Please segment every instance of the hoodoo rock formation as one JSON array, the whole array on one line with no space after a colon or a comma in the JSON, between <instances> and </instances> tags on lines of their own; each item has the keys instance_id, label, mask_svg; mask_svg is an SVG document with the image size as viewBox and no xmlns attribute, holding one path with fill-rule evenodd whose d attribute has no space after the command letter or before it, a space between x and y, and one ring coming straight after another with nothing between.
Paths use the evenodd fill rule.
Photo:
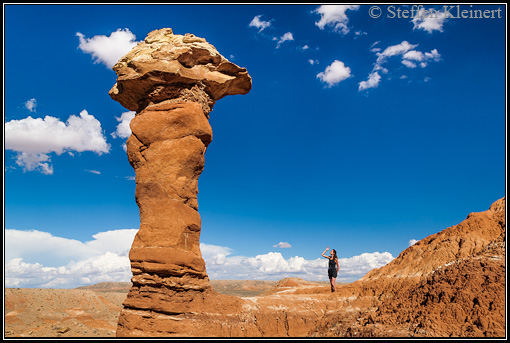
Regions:
<instances>
[{"instance_id":1,"label":"hoodoo rock formation","mask_svg":"<svg viewBox=\"0 0 510 343\"><path fill-rule=\"evenodd\" d=\"M181 330L180 321L186 316L191 316L201 313L208 304L214 308L215 300L206 298L215 296L210 287L199 245L201 221L198 211L198 179L204 167L204 154L212 138L212 129L208 122L209 114L215 102L227 95L246 94L251 88L251 79L245 68L241 68L225 59L217 50L204 39L190 34L174 35L171 29L161 29L149 33L147 37L112 67L117 74L117 82L110 91L110 96L128 109L137 112L130 124L132 133L127 142L127 153L129 161L136 173L136 191L135 196L140 212L140 228L134 240L130 252L133 285L126 300L120 317L118 335L190 335L189 327Z\"/></svg>"},{"instance_id":2,"label":"hoodoo rock formation","mask_svg":"<svg viewBox=\"0 0 510 343\"><path fill-rule=\"evenodd\" d=\"M505 335L505 198L498 200L486 212L472 213L463 222L424 239L405 250L393 261L381 268L371 271L362 279L347 285L337 286L337 293L330 293L329 287L290 279L262 296L241 298L217 293L211 287L199 246L201 220L198 211L198 179L204 167L204 154L213 137L208 118L215 102L226 95L245 94L251 89L251 79L246 70L228 61L203 39L190 35L174 35L171 29L154 30L114 66L118 79L110 93L111 97L137 114L130 124L132 133L127 142L127 156L136 173L136 199L140 213L140 227L130 250L132 285L119 316L117 336L237 337L362 336L402 337L415 336L444 337L457 336L500 337Z\"/></svg>"}]
</instances>

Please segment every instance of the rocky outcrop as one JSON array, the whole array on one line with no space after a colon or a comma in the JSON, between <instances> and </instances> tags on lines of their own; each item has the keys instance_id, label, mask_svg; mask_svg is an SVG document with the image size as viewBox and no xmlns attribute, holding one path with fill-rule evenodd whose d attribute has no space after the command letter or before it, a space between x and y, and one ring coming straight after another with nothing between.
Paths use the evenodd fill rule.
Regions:
<instances>
[{"instance_id":1,"label":"rocky outcrop","mask_svg":"<svg viewBox=\"0 0 510 343\"><path fill-rule=\"evenodd\" d=\"M382 268L372 270L356 283L363 284L367 291L377 295L388 292L387 287L401 287L393 285L409 282L424 278L435 272L452 264L457 263L482 253L490 246L505 243L505 197L492 204L487 211L470 213L465 220L458 224L431 235L425 238L404 250L399 256Z\"/></svg>"},{"instance_id":2,"label":"rocky outcrop","mask_svg":"<svg viewBox=\"0 0 510 343\"><path fill-rule=\"evenodd\" d=\"M212 130L208 121L209 115L216 101L227 95L245 94L251 89L251 79L246 70L228 61L203 39L190 34L174 35L171 29L160 29L152 32L113 67L117 75L117 82L110 91L110 96L128 109L137 112L130 125L132 133L127 142L127 153L129 161L136 173L136 191L135 196L140 212L140 228L134 240L130 252L133 285L124 304L124 309L120 316L118 335L144 335L189 334L188 328L182 330L181 317L199 314L209 307L214 307L218 299L205 301L207 297L220 297L211 290L199 244L201 221L198 211L198 179L204 167L204 154L212 138ZM237 304L236 299L232 298L230 302Z\"/></svg>"},{"instance_id":3,"label":"rocky outcrop","mask_svg":"<svg viewBox=\"0 0 510 343\"><path fill-rule=\"evenodd\" d=\"M351 329L350 333L365 336L470 337L505 337L506 327L505 305L506 289L506 246L505 197L492 204L487 211L471 213L460 223L423 239L405 250L394 260L383 267L370 271L365 277L349 286L350 294L355 294L359 298L372 298L372 311L360 315L361 321L364 325Z\"/></svg>"}]
</instances>

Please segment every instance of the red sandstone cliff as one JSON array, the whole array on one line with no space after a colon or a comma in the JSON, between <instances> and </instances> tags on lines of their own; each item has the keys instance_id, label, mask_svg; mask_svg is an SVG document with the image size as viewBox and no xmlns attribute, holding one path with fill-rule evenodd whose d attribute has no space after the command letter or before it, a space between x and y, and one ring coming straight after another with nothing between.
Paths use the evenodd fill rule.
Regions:
<instances>
[{"instance_id":1,"label":"red sandstone cliff","mask_svg":"<svg viewBox=\"0 0 510 343\"><path fill-rule=\"evenodd\" d=\"M383 267L370 272L360 280L340 290L346 295L350 295L368 301L365 313L360 312L359 322L342 333L351 336L380 336L384 337L407 336L450 337L504 337L506 332L505 300L506 296L505 197L493 203L487 211L469 214L463 222L423 239L405 250L394 260ZM332 319L326 319L324 325L331 325L336 321ZM326 336L332 333L323 331Z\"/></svg>"}]
</instances>

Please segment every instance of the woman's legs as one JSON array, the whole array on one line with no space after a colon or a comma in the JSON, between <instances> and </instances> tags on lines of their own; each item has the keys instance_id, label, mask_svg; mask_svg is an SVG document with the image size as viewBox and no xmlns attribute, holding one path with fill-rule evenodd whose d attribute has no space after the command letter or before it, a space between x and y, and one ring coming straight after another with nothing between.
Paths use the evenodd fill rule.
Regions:
<instances>
[{"instance_id":1,"label":"woman's legs","mask_svg":"<svg viewBox=\"0 0 510 343\"><path fill-rule=\"evenodd\" d=\"M330 277L331 292L335 292L336 290L335 282L336 278Z\"/></svg>"}]
</instances>

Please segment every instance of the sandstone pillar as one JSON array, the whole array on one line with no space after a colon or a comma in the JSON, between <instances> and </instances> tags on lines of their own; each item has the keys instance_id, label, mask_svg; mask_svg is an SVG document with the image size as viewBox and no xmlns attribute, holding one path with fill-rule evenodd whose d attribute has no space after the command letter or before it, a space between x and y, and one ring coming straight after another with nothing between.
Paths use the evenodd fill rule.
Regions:
<instances>
[{"instance_id":1,"label":"sandstone pillar","mask_svg":"<svg viewBox=\"0 0 510 343\"><path fill-rule=\"evenodd\" d=\"M155 335L190 335L189 325L183 325L182 320L197 317L206 307L214 307L213 298L218 296L211 289L199 245L201 221L198 211L198 179L204 167L204 153L212 138L212 130L207 119L215 101L227 95L246 94L251 88L251 79L246 70L228 61L211 45L201 38L190 35L174 35L171 29L161 29L149 33L147 38L121 59L113 68L117 74L117 82L109 93L111 97L136 114L130 125L133 134L127 139L127 153L129 161L136 173L136 191L135 196L140 212L140 227L130 251L130 256L133 285L124 304L119 320L117 336Z\"/></svg>"}]
</instances>

